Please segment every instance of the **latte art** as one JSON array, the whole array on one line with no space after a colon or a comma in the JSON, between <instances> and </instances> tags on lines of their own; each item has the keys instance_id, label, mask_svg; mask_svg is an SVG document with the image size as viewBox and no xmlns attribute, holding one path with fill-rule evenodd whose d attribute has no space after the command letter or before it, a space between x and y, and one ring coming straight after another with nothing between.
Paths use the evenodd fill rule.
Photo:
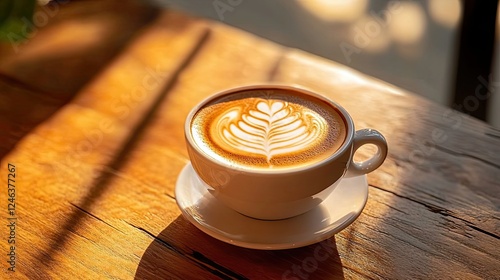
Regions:
<instances>
[{"instance_id":1,"label":"latte art","mask_svg":"<svg viewBox=\"0 0 500 280\"><path fill-rule=\"evenodd\" d=\"M194 116L191 122L191 132L196 145L209 156L230 165L238 165L254 168L286 168L295 167L320 161L330 156L342 146L346 136L346 129L343 119L339 113L331 104L299 92L277 89L251 90L221 96L204 105Z\"/></svg>"},{"instance_id":2,"label":"latte art","mask_svg":"<svg viewBox=\"0 0 500 280\"><path fill-rule=\"evenodd\" d=\"M216 142L223 142L218 145L225 146L230 149L232 153L245 155L249 153L257 154L265 156L269 165L271 165L270 161L273 156L301 151L318 139L321 135L321 131L324 130L327 124L323 117L306 112L302 112L290 103L279 100L261 100L256 103L254 108L241 106L230 108L215 119L212 133Z\"/></svg>"}]
</instances>

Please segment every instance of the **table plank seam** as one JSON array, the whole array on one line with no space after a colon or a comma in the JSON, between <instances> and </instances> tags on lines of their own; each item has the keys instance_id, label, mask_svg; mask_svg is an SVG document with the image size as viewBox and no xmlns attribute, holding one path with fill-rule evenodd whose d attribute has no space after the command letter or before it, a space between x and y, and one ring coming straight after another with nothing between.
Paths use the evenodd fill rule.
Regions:
<instances>
[{"instance_id":1,"label":"table plank seam","mask_svg":"<svg viewBox=\"0 0 500 280\"><path fill-rule=\"evenodd\" d=\"M465 157L470 158L483 163L490 166L500 169L500 164L497 164L493 162L478 157L470 154L468 154L461 152L455 151L453 150L440 145L434 144L430 146L436 148L436 149L454 156L461 157Z\"/></svg>"},{"instance_id":2,"label":"table plank seam","mask_svg":"<svg viewBox=\"0 0 500 280\"><path fill-rule=\"evenodd\" d=\"M34 86L26 83L1 71L0 72L0 81L10 86L20 89L26 90L31 94L35 93L39 95L42 95L47 98L48 97L52 101L56 102L60 102L58 98L54 97L54 93L48 92Z\"/></svg>"},{"instance_id":3,"label":"table plank seam","mask_svg":"<svg viewBox=\"0 0 500 280\"><path fill-rule=\"evenodd\" d=\"M427 208L429 211L447 216L448 216L452 215L448 213L452 212L451 211L431 203L421 201L417 199L402 195L390 190L381 187L370 183L369 186L374 188L391 194L403 199L405 199L423 206Z\"/></svg>"},{"instance_id":4,"label":"table plank seam","mask_svg":"<svg viewBox=\"0 0 500 280\"><path fill-rule=\"evenodd\" d=\"M500 236L495 234L495 233L490 232L482 229L472 224L465 224L472 229L480 232L487 235L497 239L500 240Z\"/></svg>"},{"instance_id":5,"label":"table plank seam","mask_svg":"<svg viewBox=\"0 0 500 280\"><path fill-rule=\"evenodd\" d=\"M177 248L177 247L162 239L142 227L133 224L125 221L129 225L138 230L152 239L167 249L192 262L198 266L215 275L224 279L247 279L247 278L211 260L199 252L194 250L193 250L192 254L189 254Z\"/></svg>"},{"instance_id":6,"label":"table plank seam","mask_svg":"<svg viewBox=\"0 0 500 280\"><path fill-rule=\"evenodd\" d=\"M402 195L390 190L385 189L381 187L371 184L369 186L374 188L391 194L403 199L405 199L423 206L431 212L441 215L445 217L451 217L464 222L464 225L469 227L472 229L497 239L500 239L500 236L496 235L496 234L480 228L475 225L474 223L467 220L458 216L452 211L446 209L431 203L421 201L417 199Z\"/></svg>"},{"instance_id":7,"label":"table plank seam","mask_svg":"<svg viewBox=\"0 0 500 280\"><path fill-rule=\"evenodd\" d=\"M485 135L496 139L500 139L500 134L496 135L498 134L489 133L491 132L485 132ZM500 130L499 131L500 133Z\"/></svg>"},{"instance_id":8,"label":"table plank seam","mask_svg":"<svg viewBox=\"0 0 500 280\"><path fill-rule=\"evenodd\" d=\"M77 205L71 202L68 203L82 212L95 219L101 222L118 231L122 233L125 233L122 231L118 228L109 223L103 219L95 215L89 211L88 211Z\"/></svg>"}]
</instances>

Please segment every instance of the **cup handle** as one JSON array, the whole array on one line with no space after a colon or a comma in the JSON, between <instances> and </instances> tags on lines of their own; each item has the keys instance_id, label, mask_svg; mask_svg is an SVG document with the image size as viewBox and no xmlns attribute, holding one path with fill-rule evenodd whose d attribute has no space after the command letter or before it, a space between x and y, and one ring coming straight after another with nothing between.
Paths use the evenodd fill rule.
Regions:
<instances>
[{"instance_id":1,"label":"cup handle","mask_svg":"<svg viewBox=\"0 0 500 280\"><path fill-rule=\"evenodd\" d=\"M379 167L384 161L388 153L388 149L387 142L385 138L381 133L376 130L372 129L362 129L355 132L353 143L353 150L351 155L351 159L345 177L352 177L366 174L373 171ZM377 153L369 159L362 162L355 162L353 158L355 153L359 148L366 144L372 144L377 146Z\"/></svg>"}]
</instances>

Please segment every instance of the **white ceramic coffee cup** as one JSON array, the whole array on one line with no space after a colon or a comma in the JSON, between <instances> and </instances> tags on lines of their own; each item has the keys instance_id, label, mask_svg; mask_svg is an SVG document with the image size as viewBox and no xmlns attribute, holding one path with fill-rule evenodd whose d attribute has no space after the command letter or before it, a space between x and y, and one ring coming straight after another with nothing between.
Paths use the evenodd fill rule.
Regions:
<instances>
[{"instance_id":1,"label":"white ceramic coffee cup","mask_svg":"<svg viewBox=\"0 0 500 280\"><path fill-rule=\"evenodd\" d=\"M323 96L305 89L282 85L253 85L230 89L219 93L208 98L192 109L186 119L185 126L185 134L188 153L194 170L206 185L210 193L227 206L247 216L259 219L272 220L290 218L304 213L314 208L329 195L344 176L356 176L368 173L379 167L385 159L387 154L387 143L383 135L376 130L370 129L355 130L352 118L344 108ZM308 165L286 169L255 169L229 165L214 158L197 145L192 135L191 126L193 118L199 110L211 101L225 95L236 94L243 91L260 89L269 90L276 89L302 93L324 101L341 113L346 129L346 139L339 149L324 159ZM354 162L353 156L357 149L366 144L373 144L378 148L376 154L364 162Z\"/></svg>"}]
</instances>

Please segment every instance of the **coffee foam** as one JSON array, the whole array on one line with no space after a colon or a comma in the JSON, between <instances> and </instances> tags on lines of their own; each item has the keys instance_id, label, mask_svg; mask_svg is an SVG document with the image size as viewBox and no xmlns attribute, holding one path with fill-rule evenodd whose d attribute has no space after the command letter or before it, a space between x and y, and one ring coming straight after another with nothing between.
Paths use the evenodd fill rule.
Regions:
<instances>
[{"instance_id":1,"label":"coffee foam","mask_svg":"<svg viewBox=\"0 0 500 280\"><path fill-rule=\"evenodd\" d=\"M231 165L240 165L257 168L289 168L320 161L334 153L344 142L346 135L345 124L340 114L329 104L323 101L298 92L278 89L268 90L251 90L221 97L212 101L197 112L191 123L191 131L196 144L211 157Z\"/></svg>"}]
</instances>

